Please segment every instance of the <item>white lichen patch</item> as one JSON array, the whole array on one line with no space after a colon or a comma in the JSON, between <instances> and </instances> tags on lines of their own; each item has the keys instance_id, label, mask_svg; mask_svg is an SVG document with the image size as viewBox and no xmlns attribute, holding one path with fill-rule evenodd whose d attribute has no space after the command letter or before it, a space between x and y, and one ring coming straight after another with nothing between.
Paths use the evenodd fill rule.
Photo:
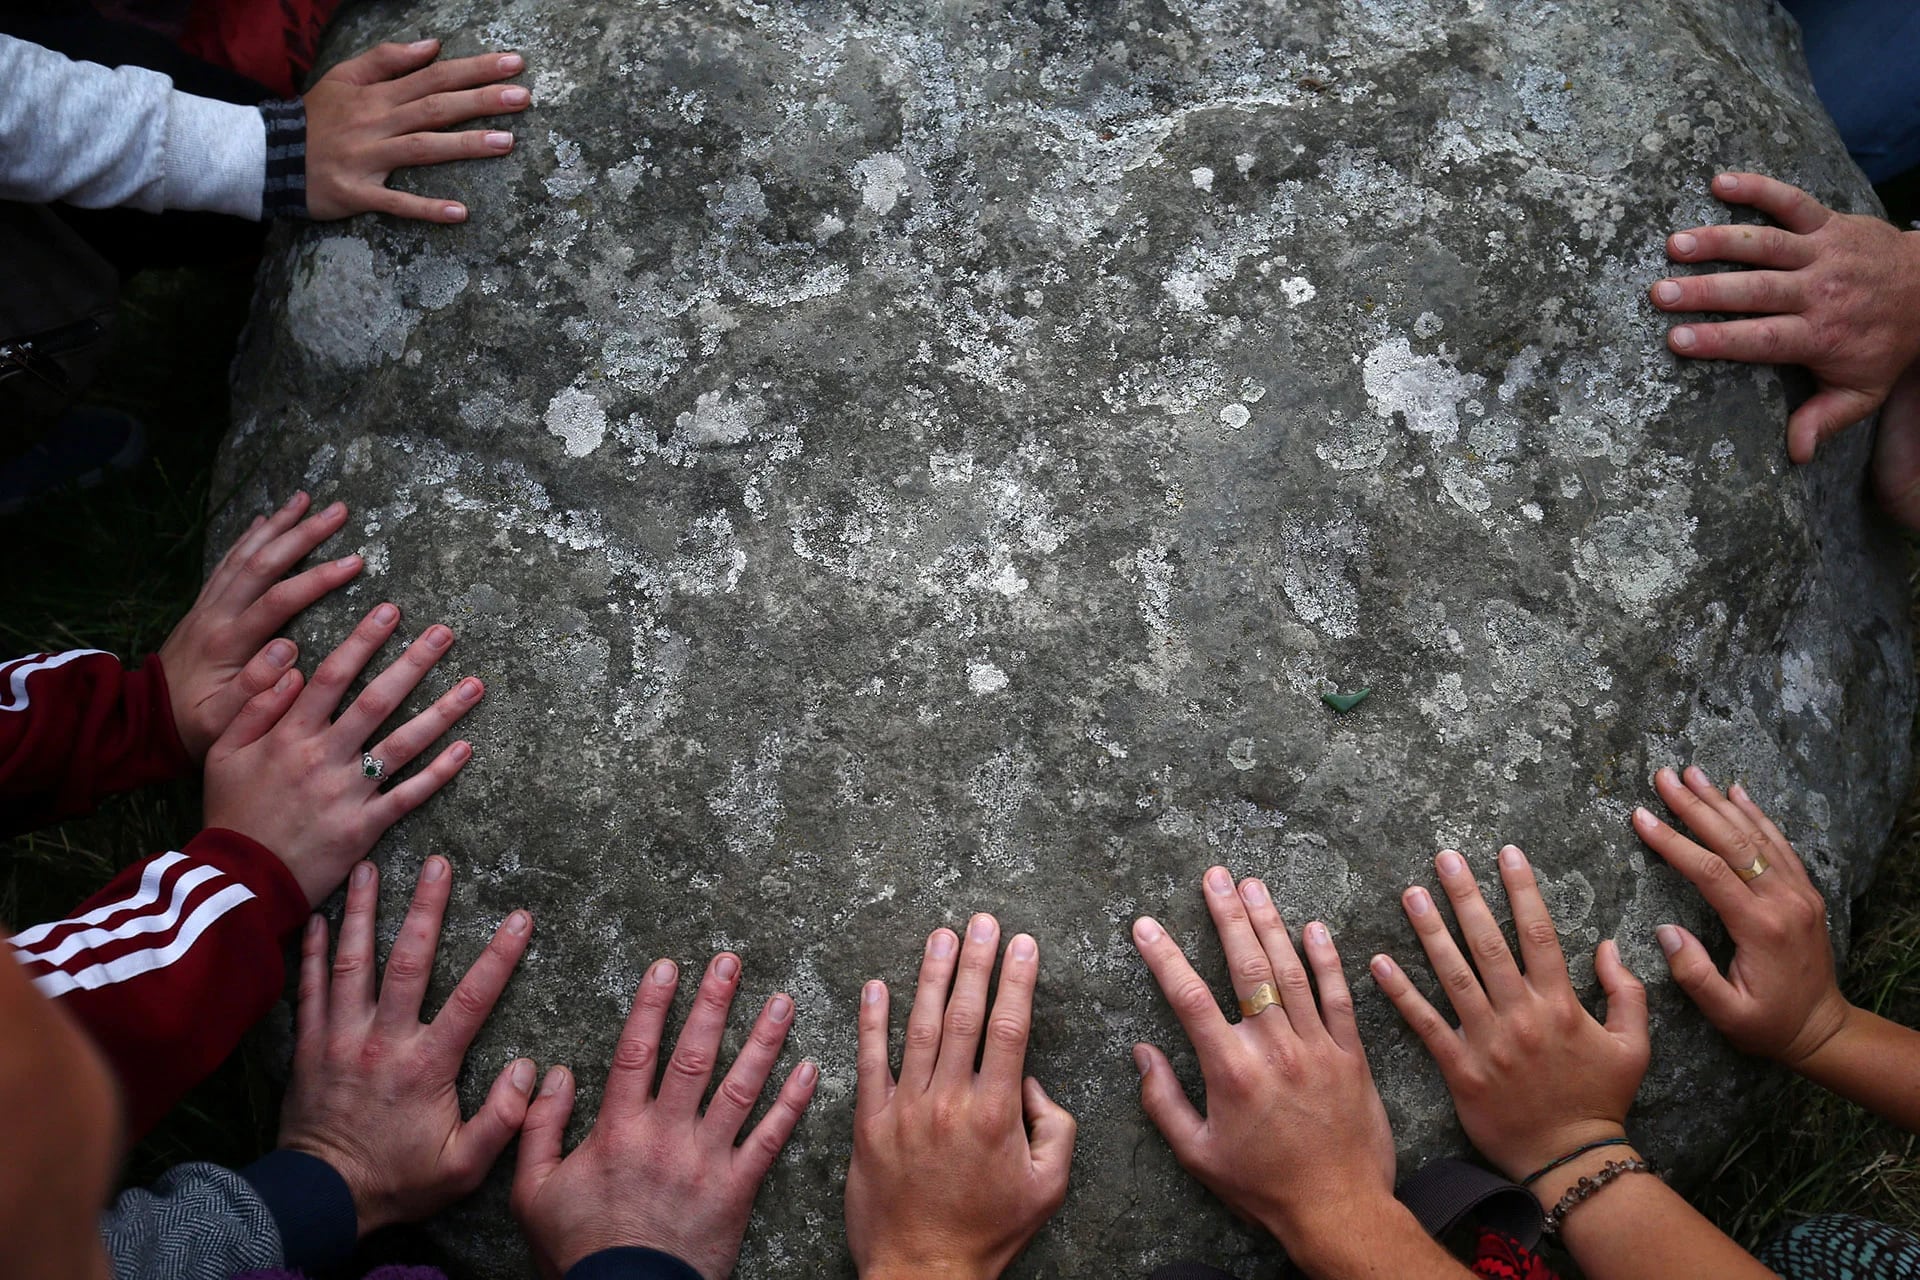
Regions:
<instances>
[{"instance_id":1,"label":"white lichen patch","mask_svg":"<svg viewBox=\"0 0 1920 1280\"><path fill-rule=\"evenodd\" d=\"M884 216L890 213L901 199L910 195L907 165L899 154L888 152L862 158L853 165L851 175L864 206L876 215Z\"/></svg>"},{"instance_id":2,"label":"white lichen patch","mask_svg":"<svg viewBox=\"0 0 1920 1280\"><path fill-rule=\"evenodd\" d=\"M1249 420L1251 414L1244 404L1238 403L1233 403L1225 406L1220 410L1219 417L1221 422L1230 430L1239 430L1245 426Z\"/></svg>"},{"instance_id":3,"label":"white lichen patch","mask_svg":"<svg viewBox=\"0 0 1920 1280\"><path fill-rule=\"evenodd\" d=\"M454 258L426 252L415 258L404 271L405 288L410 301L427 310L440 310L452 304L467 287L470 279L466 265Z\"/></svg>"},{"instance_id":4,"label":"white lichen patch","mask_svg":"<svg viewBox=\"0 0 1920 1280\"><path fill-rule=\"evenodd\" d=\"M562 389L551 398L543 416L547 430L562 441L565 453L571 457L585 457L600 446L606 434L608 422L604 408L591 393L577 386Z\"/></svg>"},{"instance_id":5,"label":"white lichen patch","mask_svg":"<svg viewBox=\"0 0 1920 1280\"><path fill-rule=\"evenodd\" d=\"M1375 345L1363 360L1363 384L1375 414L1386 421L1401 420L1407 430L1428 437L1434 445L1452 444L1459 436L1461 404L1482 392L1486 381L1478 375L1462 372L1440 355L1415 354L1407 337L1398 334Z\"/></svg>"},{"instance_id":6,"label":"white lichen patch","mask_svg":"<svg viewBox=\"0 0 1920 1280\"><path fill-rule=\"evenodd\" d=\"M1697 520L1686 514L1683 496L1677 503L1670 501L1600 518L1575 542L1574 569L1582 579L1603 589L1631 613L1649 621L1663 615L1663 605L1684 588L1700 560L1691 543Z\"/></svg>"},{"instance_id":7,"label":"white lichen patch","mask_svg":"<svg viewBox=\"0 0 1920 1280\"><path fill-rule=\"evenodd\" d=\"M542 183L550 196L557 200L570 200L582 194L593 184L594 174L584 161L582 149L578 143L549 132L549 141L555 156L555 169Z\"/></svg>"},{"instance_id":8,"label":"white lichen patch","mask_svg":"<svg viewBox=\"0 0 1920 1280\"><path fill-rule=\"evenodd\" d=\"M689 448L710 448L741 444L748 440L755 427L766 418L765 402L753 392L736 398L719 389L697 394L693 410L676 415L675 436Z\"/></svg>"},{"instance_id":9,"label":"white lichen patch","mask_svg":"<svg viewBox=\"0 0 1920 1280\"><path fill-rule=\"evenodd\" d=\"M1354 563L1364 557L1368 543L1365 527L1349 518L1317 523L1290 512L1281 521L1279 570L1282 588L1299 621L1337 639L1355 635L1359 624L1359 590L1351 575Z\"/></svg>"},{"instance_id":10,"label":"white lichen patch","mask_svg":"<svg viewBox=\"0 0 1920 1280\"><path fill-rule=\"evenodd\" d=\"M1315 298L1317 293L1314 285L1305 276L1294 276L1281 281L1280 286L1283 295L1290 306L1298 306Z\"/></svg>"},{"instance_id":11,"label":"white lichen patch","mask_svg":"<svg viewBox=\"0 0 1920 1280\"><path fill-rule=\"evenodd\" d=\"M1215 175L1212 167L1200 166L1192 169L1189 176L1193 186L1203 191L1211 191Z\"/></svg>"},{"instance_id":12,"label":"white lichen patch","mask_svg":"<svg viewBox=\"0 0 1920 1280\"><path fill-rule=\"evenodd\" d=\"M983 696L1000 692L1009 686L1009 678L1005 671L990 660L970 660L967 667L967 681L970 692L976 696Z\"/></svg>"},{"instance_id":13,"label":"white lichen patch","mask_svg":"<svg viewBox=\"0 0 1920 1280\"><path fill-rule=\"evenodd\" d=\"M294 268L287 302L286 323L290 337L314 358L344 368L362 368L402 355L419 314L403 306L395 278L376 262L368 242L352 236L332 236L319 240Z\"/></svg>"}]
</instances>

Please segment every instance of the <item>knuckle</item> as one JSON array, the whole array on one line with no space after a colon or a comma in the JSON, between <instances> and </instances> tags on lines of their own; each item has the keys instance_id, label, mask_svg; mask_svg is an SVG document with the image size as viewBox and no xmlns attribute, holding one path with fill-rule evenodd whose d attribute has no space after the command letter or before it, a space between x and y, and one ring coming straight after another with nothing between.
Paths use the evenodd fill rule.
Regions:
<instances>
[{"instance_id":1,"label":"knuckle","mask_svg":"<svg viewBox=\"0 0 1920 1280\"><path fill-rule=\"evenodd\" d=\"M1542 949L1558 945L1558 932L1550 920L1532 920L1525 925L1521 932L1524 941L1532 946Z\"/></svg>"},{"instance_id":2,"label":"knuckle","mask_svg":"<svg viewBox=\"0 0 1920 1280\"><path fill-rule=\"evenodd\" d=\"M1339 988L1329 991L1323 990L1320 1001L1323 1014L1345 1017L1353 1016L1355 1009L1354 1001L1349 991L1344 988Z\"/></svg>"},{"instance_id":3,"label":"knuckle","mask_svg":"<svg viewBox=\"0 0 1920 1280\"><path fill-rule=\"evenodd\" d=\"M967 1007L955 1007L948 1010L945 1020L945 1026L949 1035L970 1039L979 1033L982 1019L978 1011Z\"/></svg>"},{"instance_id":4,"label":"knuckle","mask_svg":"<svg viewBox=\"0 0 1920 1280\"><path fill-rule=\"evenodd\" d=\"M399 140L399 153L405 165L422 165L430 162L434 156L434 145L431 137L423 132L406 135Z\"/></svg>"},{"instance_id":5,"label":"knuckle","mask_svg":"<svg viewBox=\"0 0 1920 1280\"><path fill-rule=\"evenodd\" d=\"M1293 996L1311 995L1311 981L1305 968L1295 964L1283 967L1277 975L1278 983L1283 991Z\"/></svg>"},{"instance_id":6,"label":"knuckle","mask_svg":"<svg viewBox=\"0 0 1920 1280\"><path fill-rule=\"evenodd\" d=\"M396 950L389 958L386 968L386 976L389 981L398 981L404 984L412 983L425 978L426 968L423 958L410 952Z\"/></svg>"},{"instance_id":7,"label":"knuckle","mask_svg":"<svg viewBox=\"0 0 1920 1280\"><path fill-rule=\"evenodd\" d=\"M1478 988L1479 984L1475 973L1464 964L1446 966L1443 972L1439 974L1441 981L1448 991L1457 994L1465 994Z\"/></svg>"},{"instance_id":8,"label":"knuckle","mask_svg":"<svg viewBox=\"0 0 1920 1280\"><path fill-rule=\"evenodd\" d=\"M1733 876L1732 868L1727 861L1717 856L1709 855L1698 861L1698 875L1704 885L1718 887L1727 884Z\"/></svg>"},{"instance_id":9,"label":"knuckle","mask_svg":"<svg viewBox=\"0 0 1920 1280\"><path fill-rule=\"evenodd\" d=\"M743 1083L729 1075L719 1087L719 1095L732 1107L743 1112L751 1110L759 1098L759 1090L749 1088Z\"/></svg>"},{"instance_id":10,"label":"knuckle","mask_svg":"<svg viewBox=\"0 0 1920 1280\"><path fill-rule=\"evenodd\" d=\"M613 1068L620 1071L643 1072L650 1071L655 1060L655 1047L644 1041L633 1039L622 1039L616 1045L612 1062Z\"/></svg>"},{"instance_id":11,"label":"knuckle","mask_svg":"<svg viewBox=\"0 0 1920 1280\"><path fill-rule=\"evenodd\" d=\"M1248 955L1237 958L1233 965L1233 972L1235 977L1250 986L1269 980L1271 967L1265 956L1255 955Z\"/></svg>"},{"instance_id":12,"label":"knuckle","mask_svg":"<svg viewBox=\"0 0 1920 1280\"><path fill-rule=\"evenodd\" d=\"M938 1025L928 1022L917 1022L909 1025L906 1034L906 1042L909 1047L924 1050L931 1050L940 1043L940 1029Z\"/></svg>"},{"instance_id":13,"label":"knuckle","mask_svg":"<svg viewBox=\"0 0 1920 1280\"><path fill-rule=\"evenodd\" d=\"M1017 1051L1024 1046L1027 1038L1027 1029L1017 1020L1010 1017L996 1017L990 1021L987 1033L988 1040L996 1048L1009 1051Z\"/></svg>"},{"instance_id":14,"label":"knuckle","mask_svg":"<svg viewBox=\"0 0 1920 1280\"><path fill-rule=\"evenodd\" d=\"M1475 957L1483 963L1495 963L1509 955L1505 940L1496 930L1479 934L1471 940L1470 947Z\"/></svg>"},{"instance_id":15,"label":"knuckle","mask_svg":"<svg viewBox=\"0 0 1920 1280\"><path fill-rule=\"evenodd\" d=\"M1170 1003L1179 1011L1191 1015L1198 1015L1216 1007L1213 995L1205 983L1196 977L1182 982L1169 996Z\"/></svg>"},{"instance_id":16,"label":"knuckle","mask_svg":"<svg viewBox=\"0 0 1920 1280\"><path fill-rule=\"evenodd\" d=\"M477 991L466 985L457 986L449 999L449 1005L465 1021L477 1021L485 1017L489 1011L489 1004Z\"/></svg>"},{"instance_id":17,"label":"knuckle","mask_svg":"<svg viewBox=\"0 0 1920 1280\"><path fill-rule=\"evenodd\" d=\"M694 1079L703 1078L711 1072L714 1064L714 1054L706 1048L686 1046L676 1049L668 1064L668 1070L681 1077Z\"/></svg>"}]
</instances>

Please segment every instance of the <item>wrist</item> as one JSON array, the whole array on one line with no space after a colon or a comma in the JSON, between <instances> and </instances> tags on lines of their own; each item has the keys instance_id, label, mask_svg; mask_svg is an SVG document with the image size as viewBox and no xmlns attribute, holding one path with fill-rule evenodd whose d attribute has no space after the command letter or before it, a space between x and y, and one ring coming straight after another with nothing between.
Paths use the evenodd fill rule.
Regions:
<instances>
[{"instance_id":1,"label":"wrist","mask_svg":"<svg viewBox=\"0 0 1920 1280\"><path fill-rule=\"evenodd\" d=\"M297 1134L290 1136L283 1135L279 1144L279 1150L302 1153L321 1161L333 1170L345 1187L354 1212L356 1239L360 1239L398 1220L383 1215L379 1199L371 1190L370 1184L357 1163L347 1154L316 1138Z\"/></svg>"},{"instance_id":2,"label":"wrist","mask_svg":"<svg viewBox=\"0 0 1920 1280\"><path fill-rule=\"evenodd\" d=\"M1430 1239L1410 1210L1384 1189L1352 1197L1337 1197L1282 1216L1261 1215L1261 1223L1281 1243L1287 1255L1301 1271L1314 1276L1343 1276L1352 1272L1356 1264L1395 1257L1398 1242L1425 1243Z\"/></svg>"},{"instance_id":3,"label":"wrist","mask_svg":"<svg viewBox=\"0 0 1920 1280\"><path fill-rule=\"evenodd\" d=\"M1847 1041L1860 1022L1860 1012L1835 988L1817 1004L1809 1014L1800 1031L1782 1052L1774 1056L1782 1065L1801 1075L1811 1075L1818 1071L1823 1063L1845 1047Z\"/></svg>"},{"instance_id":4,"label":"wrist","mask_svg":"<svg viewBox=\"0 0 1920 1280\"><path fill-rule=\"evenodd\" d=\"M857 1271L862 1280L914 1280L921 1277L930 1280L994 1280L1005 1267L991 1260L967 1256L967 1251L937 1241L917 1244L908 1244L877 1251L863 1264L857 1264Z\"/></svg>"},{"instance_id":5,"label":"wrist","mask_svg":"<svg viewBox=\"0 0 1920 1280\"><path fill-rule=\"evenodd\" d=\"M1548 1166L1586 1146L1627 1137L1622 1121L1599 1118L1589 1118L1564 1123L1542 1131L1525 1149L1494 1159L1495 1163L1507 1177L1519 1182L1540 1173L1544 1181ZM1594 1154L1627 1149L1617 1146L1598 1148ZM1525 1184L1538 1193L1537 1184ZM1555 1168L1552 1173L1556 1175L1561 1171Z\"/></svg>"},{"instance_id":6,"label":"wrist","mask_svg":"<svg viewBox=\"0 0 1920 1280\"><path fill-rule=\"evenodd\" d=\"M1528 1186L1544 1209L1551 1210L1581 1179L1598 1173L1607 1163L1641 1158L1641 1153L1631 1143L1596 1148L1585 1152L1544 1174Z\"/></svg>"}]
</instances>

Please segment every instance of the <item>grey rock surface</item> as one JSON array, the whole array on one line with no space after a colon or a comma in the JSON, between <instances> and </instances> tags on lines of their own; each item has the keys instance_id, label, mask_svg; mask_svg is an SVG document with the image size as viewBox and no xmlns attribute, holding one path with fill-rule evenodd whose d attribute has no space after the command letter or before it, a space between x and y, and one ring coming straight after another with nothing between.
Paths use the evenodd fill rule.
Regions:
<instances>
[{"instance_id":1,"label":"grey rock surface","mask_svg":"<svg viewBox=\"0 0 1920 1280\"><path fill-rule=\"evenodd\" d=\"M1213 861L1269 878L1290 920L1327 919L1344 947L1404 1163L1460 1145L1440 1079L1359 970L1374 949L1416 958L1395 894L1457 845L1498 893L1491 852L1512 839L1535 855L1584 991L1596 940L1612 937L1654 989L1655 1051L1637 1129L1655 1156L1694 1169L1744 1114L1762 1071L1725 1050L1666 981L1651 929L1669 918L1712 932L1692 894L1638 845L1626 822L1656 766L1694 759L1770 803L1828 893L1841 935L1904 791L1914 696L1900 552L1861 509L1864 430L1797 470L1782 448L1788 388L1773 370L1677 363L1645 298L1669 229L1726 219L1705 183L1722 166L1774 172L1843 209L1876 207L1808 88L1792 25L1766 0L1654 0L1622 6L1487 0L657 3L412 0L353 8L328 40L335 60L379 40L445 34L452 53L522 49L534 98L511 158L409 175L411 188L468 200L473 222L448 230L367 219L277 237L237 378L220 537L298 484L355 508L332 553L365 552L363 579L299 624L310 659L381 598L461 636L429 694L474 671L490 692L465 729L478 755L456 785L382 844L389 937L419 860L442 851L460 868L440 991L512 906L536 910L537 941L472 1059L469 1098L515 1053L576 1066L585 1126L627 997L652 958L740 951L749 1002L785 988L800 1005L791 1052L823 1064L821 1095L759 1202L743 1276L839 1272L859 984L882 975L904 1002L926 931L982 908L1041 940L1044 992L1029 1066L1082 1121L1072 1193L1018 1274L1120 1275L1196 1253L1267 1275L1272 1255L1182 1174L1138 1111L1128 1045L1179 1039L1126 937L1135 913L1158 913L1218 977L1196 878ZM500 1178L435 1229L482 1275L520 1270ZM1339 716L1320 695L1366 685L1371 698Z\"/></svg>"}]
</instances>

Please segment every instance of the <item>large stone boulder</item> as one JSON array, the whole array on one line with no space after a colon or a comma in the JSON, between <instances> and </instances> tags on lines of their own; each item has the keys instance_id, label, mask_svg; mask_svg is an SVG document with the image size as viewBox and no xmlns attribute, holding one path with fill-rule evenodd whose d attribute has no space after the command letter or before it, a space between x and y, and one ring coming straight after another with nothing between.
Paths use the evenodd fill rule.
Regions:
<instances>
[{"instance_id":1,"label":"large stone boulder","mask_svg":"<svg viewBox=\"0 0 1920 1280\"><path fill-rule=\"evenodd\" d=\"M1769 803L1828 893L1840 939L1905 788L1913 694L1902 555L1862 504L1864 429L1797 469L1782 448L1791 385L1770 369L1676 362L1644 297L1671 228L1725 219L1705 183L1723 165L1775 172L1843 209L1876 207L1807 86L1793 25L1767 0L1660 0L1610 7L1501 0L669 3L415 0L355 7L328 41L334 59L381 40L444 33L452 52L523 49L535 98L512 157L413 175L410 185L471 202L472 223L448 230L367 218L278 236L237 378L221 535L296 485L349 501L364 577L299 625L311 658L381 597L461 636L431 691L476 671L490 694L464 728L478 754L455 787L383 842L389 934L420 859L443 851L460 867L441 989L510 907L535 909L536 943L473 1057L468 1098L514 1053L576 1067L585 1127L627 998L653 957L742 953L750 1001L784 988L800 1006L792 1049L823 1064L820 1097L762 1196L740 1269L751 1276L844 1272L841 1218L860 982L881 975L905 997L927 930L984 908L1041 940L1044 980L1030 1067L1083 1122L1072 1192L1020 1273L1115 1276L1194 1252L1262 1269L1273 1252L1186 1179L1138 1111L1129 1044L1180 1040L1127 939L1132 916L1154 911L1219 975L1195 882L1212 861L1269 878L1290 920L1327 919L1344 947L1404 1163L1460 1147L1440 1079L1359 970L1373 949L1418 958L1395 896L1451 844L1496 885L1490 852L1509 839L1533 852L1585 991L1595 941L1611 936L1654 988L1655 1050L1636 1129L1657 1158L1695 1168L1744 1113L1761 1070L1726 1050L1666 981L1651 930L1669 918L1711 929L1692 893L1639 847L1626 822L1656 766L1696 759ZM437 1229L481 1275L519 1270L500 1177ZM1372 696L1343 716L1321 694L1364 687Z\"/></svg>"}]
</instances>

